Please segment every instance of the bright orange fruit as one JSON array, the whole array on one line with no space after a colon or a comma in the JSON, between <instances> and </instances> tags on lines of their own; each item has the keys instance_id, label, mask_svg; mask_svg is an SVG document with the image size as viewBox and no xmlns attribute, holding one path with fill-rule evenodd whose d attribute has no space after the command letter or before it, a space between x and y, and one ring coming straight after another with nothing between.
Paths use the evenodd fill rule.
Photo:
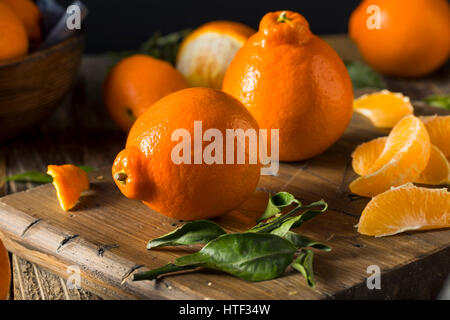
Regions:
<instances>
[{"instance_id":1,"label":"bright orange fruit","mask_svg":"<svg viewBox=\"0 0 450 320\"><path fill-rule=\"evenodd\" d=\"M413 182L424 184L435 185L446 184L450 183L450 165L448 160L436 146L431 145L430 156L427 166L417 179ZM372 164L376 161L383 151L388 137L381 137L359 145L352 154L352 162L353 170L358 174L363 176L366 175Z\"/></svg>"},{"instance_id":2,"label":"bright orange fruit","mask_svg":"<svg viewBox=\"0 0 450 320\"><path fill-rule=\"evenodd\" d=\"M450 160L450 116L439 116L435 115L433 116L424 116L420 118L425 125L430 136L430 141L441 150L444 155Z\"/></svg>"},{"instance_id":3,"label":"bright orange fruit","mask_svg":"<svg viewBox=\"0 0 450 320\"><path fill-rule=\"evenodd\" d=\"M399 186L408 182L415 181L426 167L429 161L431 145L428 133L423 123L416 117L411 115L404 118L393 128L379 157L371 165L364 176L358 178L350 184L350 190L354 193L363 196L371 197L387 190L392 186Z\"/></svg>"},{"instance_id":4,"label":"bright orange fruit","mask_svg":"<svg viewBox=\"0 0 450 320\"><path fill-rule=\"evenodd\" d=\"M413 114L413 107L409 98L400 93L394 93L387 90L382 90L382 91L361 96L354 101L354 110L370 119L374 126L382 128L391 128L405 116Z\"/></svg>"},{"instance_id":5,"label":"bright orange fruit","mask_svg":"<svg viewBox=\"0 0 450 320\"><path fill-rule=\"evenodd\" d=\"M392 235L409 230L424 230L450 227L450 193L445 189L436 189L416 187L411 183L395 188L374 197L368 204L361 215L358 227L358 232L365 235L375 236L379 237Z\"/></svg>"},{"instance_id":6,"label":"bright orange fruit","mask_svg":"<svg viewBox=\"0 0 450 320\"><path fill-rule=\"evenodd\" d=\"M49 165L48 168L47 173L53 177L53 185L55 186L58 200L63 210L67 211L74 207L80 197L82 191L89 189L89 180L86 172L77 166L69 164L63 165Z\"/></svg>"},{"instance_id":7,"label":"bright orange fruit","mask_svg":"<svg viewBox=\"0 0 450 320\"><path fill-rule=\"evenodd\" d=\"M42 40L41 21L41 15L39 10L37 6L33 1L27 0L0 0L4 2L11 7L11 8L16 14L22 22L24 26L29 39L34 45L38 44Z\"/></svg>"},{"instance_id":8,"label":"bright orange fruit","mask_svg":"<svg viewBox=\"0 0 450 320\"><path fill-rule=\"evenodd\" d=\"M349 23L349 35L357 45L359 50L365 61L378 71L390 75L405 77L417 77L425 75L435 70L446 62L450 53L450 8L448 0L397 0L393 1L381 0L363 0L351 15Z\"/></svg>"},{"instance_id":9,"label":"bright orange fruit","mask_svg":"<svg viewBox=\"0 0 450 320\"><path fill-rule=\"evenodd\" d=\"M308 22L301 14L289 11L279 11L266 14L261 20L258 32L249 38L235 56L226 72L222 89L239 99L253 115L262 129L279 129L279 155L281 161L297 161L313 157L326 150L342 135L349 123L353 112L353 93L351 81L343 62L332 48L323 40L311 33Z\"/></svg>"},{"instance_id":10,"label":"bright orange fruit","mask_svg":"<svg viewBox=\"0 0 450 320\"><path fill-rule=\"evenodd\" d=\"M161 98L173 92L186 88L187 84L182 74L165 61L141 54L137 54L122 60L113 68L104 82L103 91L104 101L111 117L123 131L128 132L136 119L155 102Z\"/></svg>"},{"instance_id":11,"label":"bright orange fruit","mask_svg":"<svg viewBox=\"0 0 450 320\"><path fill-rule=\"evenodd\" d=\"M8 60L20 57L26 55L28 48L28 40L25 28L19 18L7 4L0 1L0 61Z\"/></svg>"},{"instance_id":12,"label":"bright orange fruit","mask_svg":"<svg viewBox=\"0 0 450 320\"><path fill-rule=\"evenodd\" d=\"M217 216L236 208L253 194L260 177L260 166L259 161L253 164L249 160L253 153L246 143L244 163L240 164L234 159L231 164L225 159L226 153L222 148L226 143L226 131L241 129L245 132L250 129L258 130L257 122L240 102L229 94L209 88L191 88L178 91L159 100L138 118L129 133L125 149L118 154L113 165L112 172L116 185L126 197L143 201L146 205L163 214L177 219L192 220ZM219 158L211 162L204 156L213 140L217 143L221 137L204 139L202 143L195 145L194 139L201 139L194 123L200 121L204 135L212 130L223 137L223 145L213 151ZM186 150L178 148L185 141L188 146Z\"/></svg>"},{"instance_id":13,"label":"bright orange fruit","mask_svg":"<svg viewBox=\"0 0 450 320\"><path fill-rule=\"evenodd\" d=\"M5 248L1 241L0 242L0 300L4 300L8 298L9 294L10 285L11 279L11 270L8 253Z\"/></svg>"},{"instance_id":14,"label":"bright orange fruit","mask_svg":"<svg viewBox=\"0 0 450 320\"><path fill-rule=\"evenodd\" d=\"M177 56L177 68L186 78L190 86L210 87L217 89L221 89L224 76L228 67L236 53L250 36L256 32L254 29L240 23L229 21L214 21L205 24L195 30L186 37L180 46Z\"/></svg>"}]
</instances>

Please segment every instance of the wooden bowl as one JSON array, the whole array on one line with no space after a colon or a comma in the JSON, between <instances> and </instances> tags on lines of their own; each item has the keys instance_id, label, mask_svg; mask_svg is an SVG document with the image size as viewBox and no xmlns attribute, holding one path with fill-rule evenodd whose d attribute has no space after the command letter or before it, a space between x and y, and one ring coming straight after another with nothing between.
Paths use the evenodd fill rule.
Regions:
<instances>
[{"instance_id":1,"label":"wooden bowl","mask_svg":"<svg viewBox=\"0 0 450 320\"><path fill-rule=\"evenodd\" d=\"M60 104L75 82L77 77L77 73L84 47L84 34L77 34L57 44L45 49L34 52L26 56L4 63L0 63L0 141L10 138L24 131L46 117Z\"/></svg>"}]
</instances>

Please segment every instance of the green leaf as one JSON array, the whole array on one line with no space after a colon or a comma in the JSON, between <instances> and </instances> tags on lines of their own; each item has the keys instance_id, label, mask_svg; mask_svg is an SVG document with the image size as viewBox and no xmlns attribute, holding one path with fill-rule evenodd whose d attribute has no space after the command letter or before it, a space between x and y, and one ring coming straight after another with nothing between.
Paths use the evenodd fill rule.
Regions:
<instances>
[{"instance_id":1,"label":"green leaf","mask_svg":"<svg viewBox=\"0 0 450 320\"><path fill-rule=\"evenodd\" d=\"M291 242L298 248L302 248L309 247L317 249L323 251L327 252L332 251L330 247L324 244L317 241L311 239L307 237L296 233L291 231L289 231L282 237Z\"/></svg>"},{"instance_id":2,"label":"green leaf","mask_svg":"<svg viewBox=\"0 0 450 320\"><path fill-rule=\"evenodd\" d=\"M82 165L78 165L79 168L88 173L89 172L96 170L97 169L89 166Z\"/></svg>"},{"instance_id":3,"label":"green leaf","mask_svg":"<svg viewBox=\"0 0 450 320\"><path fill-rule=\"evenodd\" d=\"M447 95L435 95L425 98L425 102L430 105L436 107L443 108L449 110L450 110L450 94L445 94Z\"/></svg>"},{"instance_id":4,"label":"green leaf","mask_svg":"<svg viewBox=\"0 0 450 320\"><path fill-rule=\"evenodd\" d=\"M132 280L134 281L149 280L153 280L157 278L158 276L163 274L189 270L197 268L198 267L194 265L190 266L179 266L172 264L168 264L164 266L150 271L147 271L134 274Z\"/></svg>"},{"instance_id":5,"label":"green leaf","mask_svg":"<svg viewBox=\"0 0 450 320\"><path fill-rule=\"evenodd\" d=\"M380 89L385 88L384 80L383 82L381 75L376 72L367 65L359 61L346 61L345 64L353 84L353 89L355 90L367 88L376 88Z\"/></svg>"},{"instance_id":6,"label":"green leaf","mask_svg":"<svg viewBox=\"0 0 450 320\"><path fill-rule=\"evenodd\" d=\"M292 210L286 214L276 218L268 222L263 222L258 224L249 230L247 232L260 233L271 233L273 230L278 229L274 233L280 236L284 236L284 234L292 228L299 227L303 222L311 219L317 215L326 211L329 205L323 200L321 200L305 206L300 205ZM322 210L310 210L304 211L301 215L293 217L295 214L301 210L310 208L318 206L323 206Z\"/></svg>"},{"instance_id":7,"label":"green leaf","mask_svg":"<svg viewBox=\"0 0 450 320\"><path fill-rule=\"evenodd\" d=\"M155 239L149 241L147 245L147 249L151 249L153 248L167 246L188 245L200 243L206 243L226 233L221 227L214 223L210 221L206 220L198 220L196 221L188 222L179 228L159 238Z\"/></svg>"},{"instance_id":8,"label":"green leaf","mask_svg":"<svg viewBox=\"0 0 450 320\"><path fill-rule=\"evenodd\" d=\"M269 280L277 277L283 273L287 267L293 260L296 247L290 242L278 236L269 234L241 233L235 233L233 234L225 234L211 241L204 247L199 252L176 259L174 265L183 268L188 268L190 269L200 267L222 271L245 280L252 281L258 281ZM154 279L155 274L160 275L167 273L174 272L174 267L170 264L165 267L153 270L147 273L149 277L141 276L136 280Z\"/></svg>"},{"instance_id":9,"label":"green leaf","mask_svg":"<svg viewBox=\"0 0 450 320\"><path fill-rule=\"evenodd\" d=\"M4 179L4 181L28 182L39 183L41 184L50 183L53 181L53 178L49 175L48 174L36 171L28 171L26 172L9 176Z\"/></svg>"},{"instance_id":10,"label":"green leaf","mask_svg":"<svg viewBox=\"0 0 450 320\"><path fill-rule=\"evenodd\" d=\"M292 264L291 266L296 270L300 272L305 278L309 286L313 288L315 287L315 283L313 271L313 259L314 255L313 251L309 250L302 250L295 260Z\"/></svg>"},{"instance_id":11,"label":"green leaf","mask_svg":"<svg viewBox=\"0 0 450 320\"><path fill-rule=\"evenodd\" d=\"M263 214L257 221L258 222L262 221L275 216L281 212L283 208L285 208L294 203L301 205L301 203L291 194L287 192L279 192L273 196L269 195L269 200L266 208Z\"/></svg>"}]
</instances>

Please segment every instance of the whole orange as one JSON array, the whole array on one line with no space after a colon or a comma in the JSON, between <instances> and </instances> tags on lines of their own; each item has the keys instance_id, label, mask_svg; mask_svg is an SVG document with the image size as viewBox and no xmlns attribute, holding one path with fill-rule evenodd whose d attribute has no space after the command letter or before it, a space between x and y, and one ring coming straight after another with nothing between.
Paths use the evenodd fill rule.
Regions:
<instances>
[{"instance_id":1,"label":"whole orange","mask_svg":"<svg viewBox=\"0 0 450 320\"><path fill-rule=\"evenodd\" d=\"M222 140L225 147L226 129L258 130L257 122L238 100L224 92L208 88L189 88L170 94L154 104L138 118L129 133L125 149L118 154L113 165L112 172L116 184L126 197L140 200L153 209L169 217L186 220L191 220L218 216L236 208L252 195L259 180L260 172L259 161L251 164L249 143L245 148L245 156L247 160L240 164L236 161L225 161L226 153L223 149L221 160L210 162L203 156L211 143ZM177 133L180 129L189 135L190 146L182 152L175 147L182 142ZM194 121L201 121L202 131L205 135L203 141L196 145L194 140L200 137L195 130ZM223 136L223 140L205 136L210 128ZM186 156L186 161L174 160L173 154ZM200 156L200 162L194 159L198 151ZM220 148L213 153L219 156Z\"/></svg>"},{"instance_id":2,"label":"whole orange","mask_svg":"<svg viewBox=\"0 0 450 320\"><path fill-rule=\"evenodd\" d=\"M353 95L351 81L343 63L334 50L322 40L311 33L308 23L302 15L289 11L279 11L266 14L260 22L259 31L248 40L236 55L226 73L222 89L238 98L249 110L263 129L279 129L279 141L280 161L298 161L316 156L332 145L343 133L349 123L352 113Z\"/></svg>"},{"instance_id":3,"label":"whole orange","mask_svg":"<svg viewBox=\"0 0 450 320\"><path fill-rule=\"evenodd\" d=\"M4 300L8 298L11 278L10 264L9 260L8 253L3 245L1 241L0 242L0 300Z\"/></svg>"},{"instance_id":4,"label":"whole orange","mask_svg":"<svg viewBox=\"0 0 450 320\"><path fill-rule=\"evenodd\" d=\"M135 120L148 108L155 102L161 98L175 91L186 88L187 84L183 76L173 67L168 62L145 55L141 54L136 54L120 61L110 72L104 83L103 94L105 104L112 118L122 130L128 132Z\"/></svg>"},{"instance_id":5,"label":"whole orange","mask_svg":"<svg viewBox=\"0 0 450 320\"><path fill-rule=\"evenodd\" d=\"M0 61L2 61L17 58L26 55L28 48L28 40L26 32L24 27L18 16L14 12L9 6L4 3L0 1Z\"/></svg>"},{"instance_id":6,"label":"whole orange","mask_svg":"<svg viewBox=\"0 0 450 320\"><path fill-rule=\"evenodd\" d=\"M35 45L39 43L42 39L41 20L41 15L39 10L37 6L33 1L29 0L0 0L7 4L16 14L22 22L26 30L29 40Z\"/></svg>"},{"instance_id":7,"label":"whole orange","mask_svg":"<svg viewBox=\"0 0 450 320\"><path fill-rule=\"evenodd\" d=\"M423 76L435 70L447 61L450 53L450 7L447 0L397 0L393 1L381 0L363 0L351 15L349 26L350 36L357 45L365 61L378 71L390 75L406 77L416 77Z\"/></svg>"}]
</instances>

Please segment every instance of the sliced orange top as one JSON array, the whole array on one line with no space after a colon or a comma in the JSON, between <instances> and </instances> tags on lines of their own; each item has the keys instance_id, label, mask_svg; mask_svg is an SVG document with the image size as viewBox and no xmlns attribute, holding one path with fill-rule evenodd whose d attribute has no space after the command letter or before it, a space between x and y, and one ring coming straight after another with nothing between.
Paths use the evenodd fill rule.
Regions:
<instances>
[{"instance_id":1,"label":"sliced orange top","mask_svg":"<svg viewBox=\"0 0 450 320\"><path fill-rule=\"evenodd\" d=\"M221 89L224 76L228 67L236 53L250 36L256 32L254 29L240 23L229 21L214 21L205 24L192 32L181 44L177 57L177 68L186 78L190 86L210 87L217 89Z\"/></svg>"},{"instance_id":2,"label":"sliced orange top","mask_svg":"<svg viewBox=\"0 0 450 320\"><path fill-rule=\"evenodd\" d=\"M358 230L361 234L380 237L385 236L392 235L409 230L424 230L450 227L450 193L445 189L435 189L416 187L411 184L407 184L400 187L394 188L379 195L374 197L368 204L362 214L358 226Z\"/></svg>"},{"instance_id":3,"label":"sliced orange top","mask_svg":"<svg viewBox=\"0 0 450 320\"><path fill-rule=\"evenodd\" d=\"M354 110L370 119L374 126L382 128L392 128L404 117L413 113L413 107L409 98L400 93L394 93L387 90L382 90L382 91L361 96L354 101Z\"/></svg>"},{"instance_id":4,"label":"sliced orange top","mask_svg":"<svg viewBox=\"0 0 450 320\"><path fill-rule=\"evenodd\" d=\"M450 180L450 163L440 150L435 146L431 144L430 154L430 158L426 167L414 182L424 184L435 185L448 184ZM381 154L388 138L386 137L381 137L359 145L352 154L352 165L355 172L360 175L366 175L371 166Z\"/></svg>"},{"instance_id":5,"label":"sliced orange top","mask_svg":"<svg viewBox=\"0 0 450 320\"><path fill-rule=\"evenodd\" d=\"M89 189L89 180L86 172L77 166L69 164L63 165L49 165L47 173L53 177L53 185L55 186L59 202L63 210L67 211L74 207L80 197L82 191Z\"/></svg>"},{"instance_id":6,"label":"sliced orange top","mask_svg":"<svg viewBox=\"0 0 450 320\"><path fill-rule=\"evenodd\" d=\"M350 184L350 190L354 193L363 196L371 197L387 190L392 186L399 186L408 182L415 181L426 167L429 161L431 145L428 133L423 123L416 117L411 115L401 119L392 130L380 155L367 170L366 175L358 178Z\"/></svg>"}]
</instances>

